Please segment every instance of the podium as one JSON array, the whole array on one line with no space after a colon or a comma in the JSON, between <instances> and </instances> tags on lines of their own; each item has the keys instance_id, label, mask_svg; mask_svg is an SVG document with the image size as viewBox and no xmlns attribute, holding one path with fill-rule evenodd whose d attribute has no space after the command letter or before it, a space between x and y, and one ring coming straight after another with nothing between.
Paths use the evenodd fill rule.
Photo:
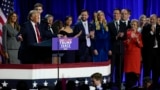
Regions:
<instances>
[{"instance_id":1,"label":"podium","mask_svg":"<svg viewBox=\"0 0 160 90\"><path fill-rule=\"evenodd\" d=\"M53 52L57 51L57 53L53 53L52 55L54 56L58 56L58 63L61 63L61 58L66 50L70 50L68 51L74 50L78 50L78 38L52 38L52 50Z\"/></svg>"},{"instance_id":2,"label":"podium","mask_svg":"<svg viewBox=\"0 0 160 90\"><path fill-rule=\"evenodd\" d=\"M57 55L58 56L57 71L58 76L57 74L58 77L57 78L59 81L59 65L61 62L61 57L62 57L64 53L63 53L59 51L73 50L78 50L78 38L52 38L52 51L57 51L57 53L56 54L54 53L53 55Z\"/></svg>"},{"instance_id":3,"label":"podium","mask_svg":"<svg viewBox=\"0 0 160 90\"><path fill-rule=\"evenodd\" d=\"M38 62L43 63L54 63L52 59L52 57L55 58L53 57L58 57L58 62L54 64L60 63L61 59L61 58L67 49L68 50L78 50L78 38L53 38L45 41L43 41L39 43L34 44L32 48L34 53L35 53L35 57L37 62L40 63Z\"/></svg>"}]
</instances>

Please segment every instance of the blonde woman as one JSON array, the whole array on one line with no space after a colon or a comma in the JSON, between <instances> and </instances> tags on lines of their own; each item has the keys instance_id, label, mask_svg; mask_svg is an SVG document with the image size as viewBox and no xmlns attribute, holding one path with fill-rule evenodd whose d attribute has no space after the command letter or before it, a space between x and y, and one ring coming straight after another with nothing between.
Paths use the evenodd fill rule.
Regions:
<instances>
[{"instance_id":1,"label":"blonde woman","mask_svg":"<svg viewBox=\"0 0 160 90\"><path fill-rule=\"evenodd\" d=\"M144 26L147 24L146 21L147 18L146 15L141 15L139 18L139 23L138 32L140 32L141 33Z\"/></svg>"},{"instance_id":2,"label":"blonde woman","mask_svg":"<svg viewBox=\"0 0 160 90\"><path fill-rule=\"evenodd\" d=\"M93 62L101 62L106 61L108 60L108 56L111 55L110 44L110 35L108 29L107 24L104 13L103 11L98 11L97 14L97 22L96 20L94 24L95 26L95 35L94 40L93 44L94 43L93 47L94 49L93 54L94 52L93 58Z\"/></svg>"}]
</instances>

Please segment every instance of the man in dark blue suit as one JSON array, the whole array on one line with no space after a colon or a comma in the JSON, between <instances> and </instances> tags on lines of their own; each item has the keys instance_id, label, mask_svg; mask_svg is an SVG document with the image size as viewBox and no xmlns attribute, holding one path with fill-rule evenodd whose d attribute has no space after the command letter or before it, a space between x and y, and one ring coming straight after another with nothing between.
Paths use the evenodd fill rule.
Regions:
<instances>
[{"instance_id":1,"label":"man in dark blue suit","mask_svg":"<svg viewBox=\"0 0 160 90\"><path fill-rule=\"evenodd\" d=\"M33 52L32 48L33 50L32 45L33 47L35 43L40 43L42 39L41 36L41 30L39 30L38 25L39 17L39 13L35 10L31 10L29 13L28 17L29 21L25 22L23 26L22 26L20 31L17 36L17 38L20 42L21 40L21 45L19 49L18 56L18 57L20 60L22 64L27 64L36 63L37 61L35 55L37 55Z\"/></svg>"},{"instance_id":2,"label":"man in dark blue suit","mask_svg":"<svg viewBox=\"0 0 160 90\"><path fill-rule=\"evenodd\" d=\"M123 67L123 61L124 47L123 42L126 30L126 26L121 20L121 11L119 9L115 9L113 12L113 14L114 20L112 22L108 23L108 28L110 32L111 40L111 48L112 52L111 67L111 79L112 79L111 81L113 84L114 80L113 82L113 77L115 77L115 82L119 89L120 90L121 90L121 85L122 79L123 69L122 71ZM115 69L115 74L114 72Z\"/></svg>"},{"instance_id":3,"label":"man in dark blue suit","mask_svg":"<svg viewBox=\"0 0 160 90\"><path fill-rule=\"evenodd\" d=\"M92 61L92 43L91 45L92 41L92 38L94 38L94 30L92 24L88 23L88 16L89 18L88 11L86 10L82 10L81 15L81 20L75 25L74 30L76 33L79 33L79 50L77 54L79 58L78 57L80 63L81 62L88 62Z\"/></svg>"}]
</instances>

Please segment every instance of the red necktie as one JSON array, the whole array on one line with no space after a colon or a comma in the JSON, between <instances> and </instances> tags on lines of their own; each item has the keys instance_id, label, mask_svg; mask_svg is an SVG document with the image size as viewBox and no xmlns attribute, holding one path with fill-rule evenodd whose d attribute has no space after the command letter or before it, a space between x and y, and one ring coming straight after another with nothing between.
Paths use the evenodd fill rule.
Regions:
<instances>
[{"instance_id":1,"label":"red necktie","mask_svg":"<svg viewBox=\"0 0 160 90\"><path fill-rule=\"evenodd\" d=\"M39 30L37 25L35 23L36 33L37 36L38 40L37 42L39 42L37 43L41 42L41 38Z\"/></svg>"}]
</instances>

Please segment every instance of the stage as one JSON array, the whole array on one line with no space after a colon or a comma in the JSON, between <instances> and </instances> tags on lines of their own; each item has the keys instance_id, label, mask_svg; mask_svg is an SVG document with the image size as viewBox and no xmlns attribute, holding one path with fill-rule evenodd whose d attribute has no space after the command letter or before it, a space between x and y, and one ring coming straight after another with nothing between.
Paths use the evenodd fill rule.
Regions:
<instances>
[{"instance_id":1,"label":"stage","mask_svg":"<svg viewBox=\"0 0 160 90\"><path fill-rule=\"evenodd\" d=\"M76 84L80 83L82 81L86 83L84 84L90 84L90 77L93 73L97 72L102 73L102 74L104 77L103 82L106 83L109 81L108 77L106 76L109 76L111 71L110 70L111 66L109 61L105 62L101 62L95 63L91 62L83 63L79 63L61 64L60 65L54 64L16 64L4 64L0 65L0 83L4 86L8 86L12 88L16 88L16 86L17 82L22 80L26 81L30 88L36 88L39 86L54 86L59 79L74 80Z\"/></svg>"}]
</instances>

